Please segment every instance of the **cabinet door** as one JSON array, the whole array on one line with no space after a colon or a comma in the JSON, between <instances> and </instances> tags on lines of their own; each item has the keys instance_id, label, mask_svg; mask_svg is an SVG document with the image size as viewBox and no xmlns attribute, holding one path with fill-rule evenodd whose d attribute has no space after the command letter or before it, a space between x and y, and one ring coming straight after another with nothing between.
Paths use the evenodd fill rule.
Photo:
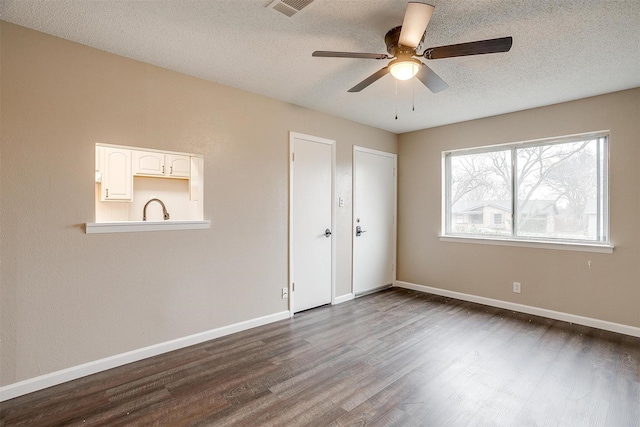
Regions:
<instances>
[{"instance_id":1,"label":"cabinet door","mask_svg":"<svg viewBox=\"0 0 640 427\"><path fill-rule=\"evenodd\" d=\"M169 168L166 175L173 177L189 178L190 174L190 165L191 163L190 156L186 155L176 155L170 154L166 156L167 158L167 164Z\"/></svg>"},{"instance_id":2,"label":"cabinet door","mask_svg":"<svg viewBox=\"0 0 640 427\"><path fill-rule=\"evenodd\" d=\"M131 150L107 147L105 147L103 153L104 171L103 169L101 200L105 201L114 200L124 200L128 201L132 200L132 184L131 161Z\"/></svg>"},{"instance_id":3,"label":"cabinet door","mask_svg":"<svg viewBox=\"0 0 640 427\"><path fill-rule=\"evenodd\" d=\"M146 151L133 151L133 160L134 174L138 175L165 176L165 156L163 153Z\"/></svg>"}]
</instances>

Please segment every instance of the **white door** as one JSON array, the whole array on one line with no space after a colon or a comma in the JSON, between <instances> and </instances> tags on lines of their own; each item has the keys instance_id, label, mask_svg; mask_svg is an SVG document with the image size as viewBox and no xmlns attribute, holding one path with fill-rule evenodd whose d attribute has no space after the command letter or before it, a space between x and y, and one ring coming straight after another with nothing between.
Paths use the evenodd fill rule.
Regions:
<instances>
[{"instance_id":1,"label":"white door","mask_svg":"<svg viewBox=\"0 0 640 427\"><path fill-rule=\"evenodd\" d=\"M395 281L396 213L396 170L397 156L393 154L354 146L354 190L353 251L353 291L355 295L364 294L391 284Z\"/></svg>"},{"instance_id":2,"label":"white door","mask_svg":"<svg viewBox=\"0 0 640 427\"><path fill-rule=\"evenodd\" d=\"M333 282L332 260L333 256L332 216L334 152L335 141L295 133L291 133L290 140L291 157L290 196L291 215L290 264L291 285L290 290L292 313L331 303Z\"/></svg>"}]
</instances>

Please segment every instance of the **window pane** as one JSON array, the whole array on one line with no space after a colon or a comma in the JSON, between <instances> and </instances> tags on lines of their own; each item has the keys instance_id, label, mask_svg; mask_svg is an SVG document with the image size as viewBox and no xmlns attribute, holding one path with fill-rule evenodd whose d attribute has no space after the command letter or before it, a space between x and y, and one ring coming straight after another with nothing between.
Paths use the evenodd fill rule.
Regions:
<instances>
[{"instance_id":1,"label":"window pane","mask_svg":"<svg viewBox=\"0 0 640 427\"><path fill-rule=\"evenodd\" d=\"M599 205L598 200L600 195L598 183L598 139L584 141L516 148L517 168L517 236L532 238L548 238L568 240L599 240Z\"/></svg>"},{"instance_id":2,"label":"window pane","mask_svg":"<svg viewBox=\"0 0 640 427\"><path fill-rule=\"evenodd\" d=\"M498 151L459 155L452 155L449 160L449 176L450 184L448 190L448 215L449 233L489 236L511 236L512 201L511 194L511 153L509 149Z\"/></svg>"}]
</instances>

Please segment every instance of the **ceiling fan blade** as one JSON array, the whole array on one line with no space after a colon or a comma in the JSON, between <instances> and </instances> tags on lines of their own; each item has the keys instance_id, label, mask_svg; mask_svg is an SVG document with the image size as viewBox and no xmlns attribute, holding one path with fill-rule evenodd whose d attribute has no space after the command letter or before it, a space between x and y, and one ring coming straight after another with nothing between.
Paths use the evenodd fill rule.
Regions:
<instances>
[{"instance_id":1,"label":"ceiling fan blade","mask_svg":"<svg viewBox=\"0 0 640 427\"><path fill-rule=\"evenodd\" d=\"M416 48L422 39L434 10L434 6L422 3L414 2L408 2L398 42L401 45L412 48Z\"/></svg>"},{"instance_id":2,"label":"ceiling fan blade","mask_svg":"<svg viewBox=\"0 0 640 427\"><path fill-rule=\"evenodd\" d=\"M494 53L503 52L508 52L512 45L512 37L506 37L472 42L436 47L426 49L422 55L427 59L436 59L454 57L473 55Z\"/></svg>"},{"instance_id":3,"label":"ceiling fan blade","mask_svg":"<svg viewBox=\"0 0 640 427\"><path fill-rule=\"evenodd\" d=\"M374 59L390 59L390 57L386 54L367 53L347 52L325 51L314 51L312 54L313 57L330 57L351 58Z\"/></svg>"},{"instance_id":4,"label":"ceiling fan blade","mask_svg":"<svg viewBox=\"0 0 640 427\"><path fill-rule=\"evenodd\" d=\"M423 63L418 72L416 76L432 93L436 93L446 89L450 86L443 80L429 67Z\"/></svg>"},{"instance_id":5,"label":"ceiling fan blade","mask_svg":"<svg viewBox=\"0 0 640 427\"><path fill-rule=\"evenodd\" d=\"M362 90L382 77L389 73L389 67L384 67L375 73L365 79L347 91L350 92L358 92Z\"/></svg>"}]
</instances>

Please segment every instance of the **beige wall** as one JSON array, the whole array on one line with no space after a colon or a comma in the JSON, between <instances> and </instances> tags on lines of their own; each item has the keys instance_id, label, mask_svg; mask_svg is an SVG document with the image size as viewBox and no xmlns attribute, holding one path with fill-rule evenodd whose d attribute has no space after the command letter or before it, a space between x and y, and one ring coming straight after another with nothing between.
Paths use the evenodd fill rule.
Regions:
<instances>
[{"instance_id":1,"label":"beige wall","mask_svg":"<svg viewBox=\"0 0 640 427\"><path fill-rule=\"evenodd\" d=\"M352 148L353 144L393 152L397 150L397 135L303 108L172 72L2 22L1 35L1 230L0 319L1 323L0 386L76 365L188 335L286 310L288 303L280 298L280 289L288 284L288 134L289 130L337 140L337 196L345 197L346 207L337 209L337 297L351 291L351 182ZM98 142L204 154L205 164L205 218L212 221L210 230L86 235L82 224L94 221L94 144Z\"/></svg>"},{"instance_id":2,"label":"beige wall","mask_svg":"<svg viewBox=\"0 0 640 427\"><path fill-rule=\"evenodd\" d=\"M583 316L640 327L640 89L625 91L546 107L404 134L399 137L398 280ZM438 239L441 226L441 152L448 150L588 132L610 129L610 235L615 248L614 254L607 254L443 242ZM514 294L511 289L514 281L522 282L522 294ZM592 269L588 268L588 260L592 260Z\"/></svg>"}]
</instances>

